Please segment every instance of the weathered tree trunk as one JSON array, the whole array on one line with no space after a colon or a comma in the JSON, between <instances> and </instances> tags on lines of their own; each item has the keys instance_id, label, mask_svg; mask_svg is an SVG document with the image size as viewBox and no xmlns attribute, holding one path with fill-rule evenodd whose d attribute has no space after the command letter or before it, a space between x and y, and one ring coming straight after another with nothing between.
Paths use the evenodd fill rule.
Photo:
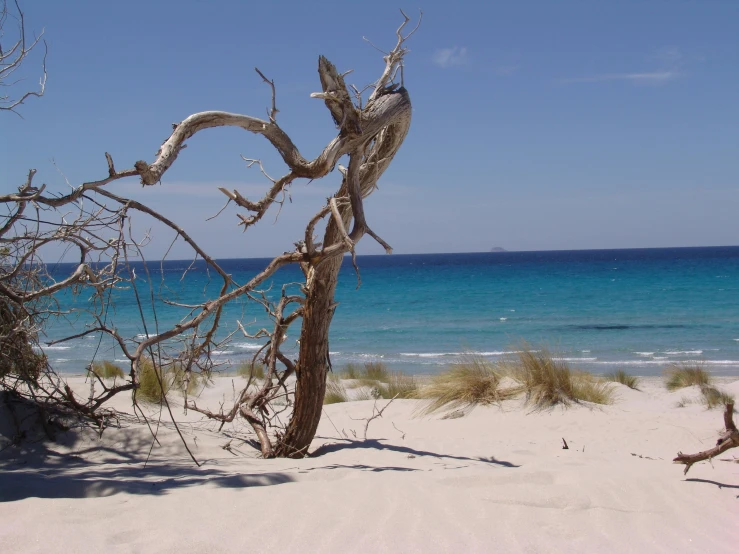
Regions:
<instances>
[{"instance_id":1,"label":"weathered tree trunk","mask_svg":"<svg viewBox=\"0 0 739 554\"><path fill-rule=\"evenodd\" d=\"M294 411L285 433L274 451L275 456L301 458L307 454L307 450L314 437L321 417L326 386L326 380L329 367L329 330L335 308L334 295L343 257L334 257L326 261L317 268L306 299L300 341L300 348L294 404Z\"/></svg>"},{"instance_id":2,"label":"weathered tree trunk","mask_svg":"<svg viewBox=\"0 0 739 554\"><path fill-rule=\"evenodd\" d=\"M314 437L321 417L326 386L326 378L329 367L329 330L335 307L334 295L343 256L335 256L321 261L313 268L306 287L308 291L304 308L293 415L285 433L274 450L274 456L299 458L305 456ZM367 137L366 152L359 155L364 162L355 172L351 160L342 185L335 198L351 196L353 188L362 198L368 196L376 187L377 182L399 149L409 129L411 117L411 105L409 95L404 88L387 93L387 102L376 102L374 106L368 105L362 113L361 122L385 121L387 125L374 137ZM365 226L363 212L354 215L352 208L362 208L360 199L340 210L341 225L333 215L327 225L323 245L325 252L347 240L356 241L366 232L375 236L369 228L364 227L358 230L358 226ZM355 215L355 226L350 235L346 236L346 230Z\"/></svg>"}]
</instances>

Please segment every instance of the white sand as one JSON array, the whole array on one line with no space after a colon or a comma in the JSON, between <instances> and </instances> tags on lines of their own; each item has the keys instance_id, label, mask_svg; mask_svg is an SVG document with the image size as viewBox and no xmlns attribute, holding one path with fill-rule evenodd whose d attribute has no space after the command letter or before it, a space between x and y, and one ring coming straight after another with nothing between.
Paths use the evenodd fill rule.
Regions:
<instances>
[{"instance_id":1,"label":"white sand","mask_svg":"<svg viewBox=\"0 0 739 554\"><path fill-rule=\"evenodd\" d=\"M515 400L498 407L478 407L465 418L441 420L440 416L414 417L418 402L398 399L369 428L367 441L361 440L364 422L353 419L370 417L373 401L327 405L313 448L319 455L301 460L262 460L251 446L233 439L234 454L220 448L230 439L215 432L217 425L176 409L176 415L201 466L197 468L188 458L170 424L162 426L147 468L142 467L152 442L146 426L126 423L123 429L108 429L99 441L91 431L69 434L67 447L36 442L6 449L0 456L0 552L684 552L739 552L739 463L739 450L729 451L711 464L699 463L684 478L681 467L670 462L679 450L693 452L712 447L722 426L722 413L697 404L675 407L683 397L698 397L695 389L668 394L656 379L644 383L644 393L619 386L620 401L603 409L582 406L532 413ZM231 396L231 379L222 378L198 403L216 408L219 399ZM233 435L244 437L249 429L243 423L223 429ZM739 397L738 380L722 387ZM360 440L343 440L341 430L351 437L354 429ZM126 398L119 398L116 406L126 409ZM562 450L562 437L571 448Z\"/></svg>"}]
</instances>

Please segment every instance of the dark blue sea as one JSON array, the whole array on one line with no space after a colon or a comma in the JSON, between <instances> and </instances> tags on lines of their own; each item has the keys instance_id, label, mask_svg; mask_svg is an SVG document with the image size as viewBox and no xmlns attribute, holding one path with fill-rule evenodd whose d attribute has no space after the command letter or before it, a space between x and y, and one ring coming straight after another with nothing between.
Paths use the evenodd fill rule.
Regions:
<instances>
[{"instance_id":1,"label":"dark blue sea","mask_svg":"<svg viewBox=\"0 0 739 554\"><path fill-rule=\"evenodd\" d=\"M494 361L526 344L535 349L545 347L577 367L601 373L621 368L638 375L656 375L673 361L699 361L717 375L739 375L739 247L688 248L358 256L362 285L357 291L357 279L348 258L343 265L337 295L338 305L331 329L330 348L334 368L351 362L384 361L390 368L415 373L435 373L457 360L464 353L473 352ZM149 277L140 264L136 266L138 292L147 306L147 326L145 330L131 289L116 292L108 317L123 335L133 340L162 330L188 314L186 309L165 304L165 300L192 305L215 293L220 284L198 263L169 261L149 263ZM53 365L63 372L82 372L91 359L122 359L119 348L97 334L46 348ZM50 323L45 341L85 328L89 294L60 296L61 306L71 312L69 316ZM268 324L263 307L251 302L236 302L228 308L223 319L221 338L237 330L237 320L253 333ZM261 343L237 333L213 355L220 361L236 364L251 356ZM265 266L267 259L235 259L219 261L238 283L243 283ZM282 284L301 280L297 268L281 269L270 284L269 297L279 296ZM300 331L298 325L288 333L285 349L294 351ZM157 326L149 303L154 296ZM69 268L58 266L50 269L59 272Z\"/></svg>"}]
</instances>

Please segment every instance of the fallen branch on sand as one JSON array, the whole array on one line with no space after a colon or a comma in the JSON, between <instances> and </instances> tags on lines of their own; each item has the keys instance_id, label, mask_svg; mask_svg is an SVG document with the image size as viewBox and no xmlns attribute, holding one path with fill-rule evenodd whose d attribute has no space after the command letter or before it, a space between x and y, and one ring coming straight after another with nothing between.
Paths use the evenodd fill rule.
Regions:
<instances>
[{"instance_id":1,"label":"fallen branch on sand","mask_svg":"<svg viewBox=\"0 0 739 554\"><path fill-rule=\"evenodd\" d=\"M674 458L673 463L680 464L685 464L684 474L687 474L691 466L696 463L705 460L710 460L728 450L735 447L739 447L739 432L733 420L734 403L732 402L725 405L724 419L725 431L720 437L715 447L695 454L684 454L678 451L678 456Z\"/></svg>"}]
</instances>

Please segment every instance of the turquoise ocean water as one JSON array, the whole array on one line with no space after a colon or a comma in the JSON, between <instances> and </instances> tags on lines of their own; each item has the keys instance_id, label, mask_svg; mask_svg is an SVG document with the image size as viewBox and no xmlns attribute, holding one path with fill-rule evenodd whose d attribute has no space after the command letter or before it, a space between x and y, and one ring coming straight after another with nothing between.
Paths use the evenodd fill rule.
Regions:
<instances>
[{"instance_id":1,"label":"turquoise ocean water","mask_svg":"<svg viewBox=\"0 0 739 554\"><path fill-rule=\"evenodd\" d=\"M337 292L338 305L331 329L330 348L334 368L350 362L383 361L391 368L416 373L436 373L465 352L475 352L493 361L518 348L523 340L536 347L543 345L580 368L601 373L621 368L638 375L656 375L671 361L698 360L717 375L739 375L739 247L369 256L358 257L363 286L356 291L357 279L348 260L344 263ZM181 278L189 262L167 261L148 264L155 297L183 303L195 303L218 290L218 281L209 277L202 264L196 264ZM91 359L123 359L118 348L99 333L44 349L56 369L66 372L82 372ZM135 339L145 335L132 290L117 291L109 315L122 335ZM267 324L261 305L238 302L229 307L223 319L221 338L235 330L238 319L253 332ZM71 316L50 323L45 341L81 330L90 321L73 310L87 307L86 295L60 297L61 307L72 310ZM214 355L220 361L237 363L250 357L260 344L237 334ZM221 260L221 265L241 284L264 267L266 259ZM158 301L155 311L160 327L177 322L187 311ZM278 296L282 284L300 280L298 270L291 268L278 271L268 295ZM150 295L146 274L141 266L136 269L139 294L148 302ZM300 332L297 326L288 333L286 350L294 350ZM149 308L147 327L149 334L157 332ZM69 269L59 265L54 271Z\"/></svg>"}]
</instances>

